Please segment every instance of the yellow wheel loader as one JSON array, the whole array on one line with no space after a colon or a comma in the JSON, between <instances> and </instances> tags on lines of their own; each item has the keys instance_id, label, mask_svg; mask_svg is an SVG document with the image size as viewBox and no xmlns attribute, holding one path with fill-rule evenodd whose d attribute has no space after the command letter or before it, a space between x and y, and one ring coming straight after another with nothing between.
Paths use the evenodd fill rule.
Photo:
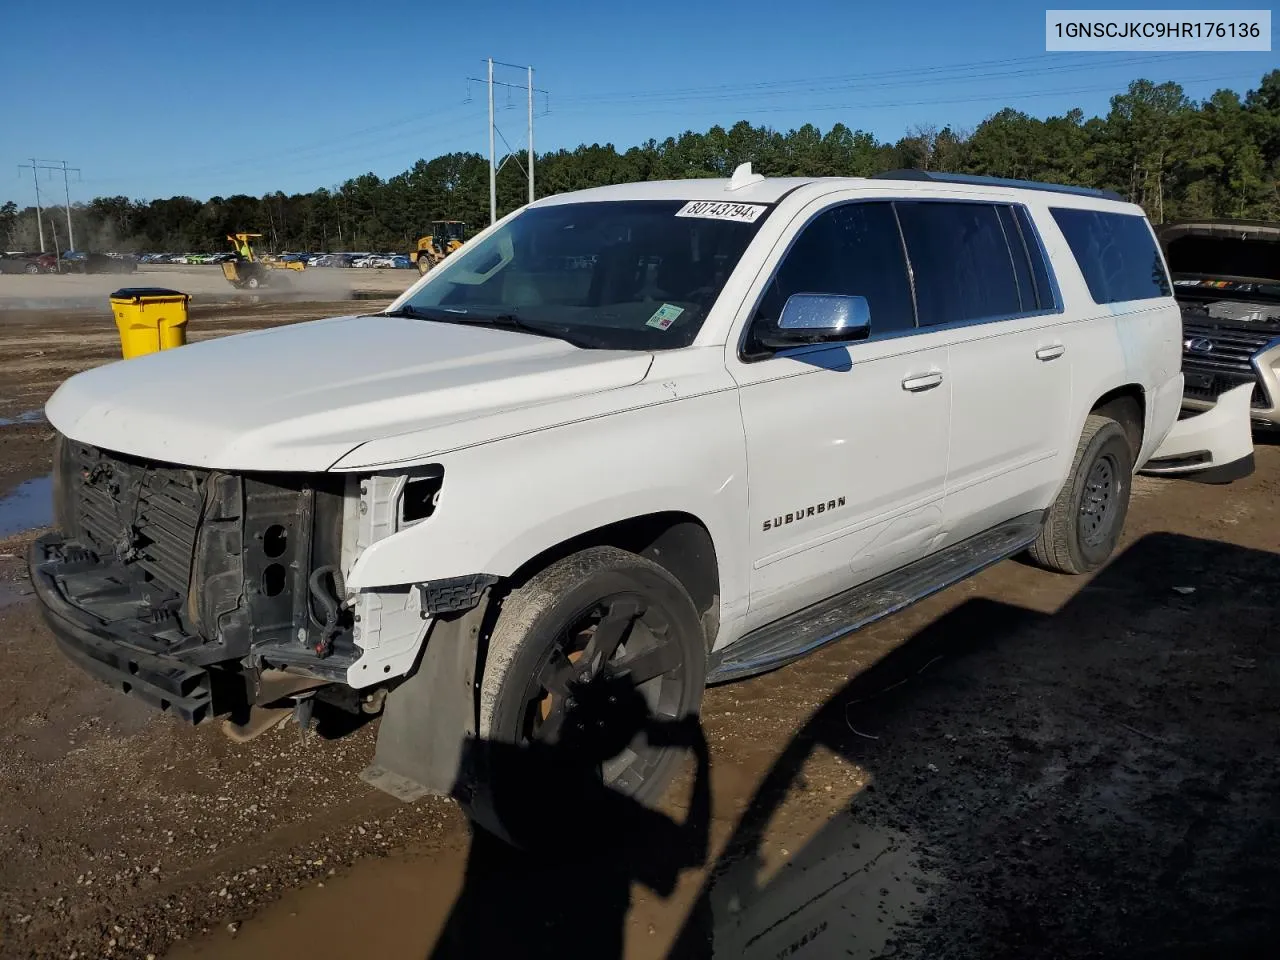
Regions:
<instances>
[{"instance_id":1,"label":"yellow wheel loader","mask_svg":"<svg viewBox=\"0 0 1280 960\"><path fill-rule=\"evenodd\" d=\"M273 284L280 286L284 275L276 273L281 270L300 271L306 267L302 261L283 262L273 259L269 261L254 254L250 241L262 237L257 233L235 233L227 236L236 254L236 258L222 263L223 276L237 289L254 289Z\"/></svg>"},{"instance_id":2,"label":"yellow wheel loader","mask_svg":"<svg viewBox=\"0 0 1280 960\"><path fill-rule=\"evenodd\" d=\"M409 254L410 260L416 264L420 273L425 273L463 245L466 225L463 221L434 221L432 225L432 234L418 239L416 249Z\"/></svg>"}]
</instances>

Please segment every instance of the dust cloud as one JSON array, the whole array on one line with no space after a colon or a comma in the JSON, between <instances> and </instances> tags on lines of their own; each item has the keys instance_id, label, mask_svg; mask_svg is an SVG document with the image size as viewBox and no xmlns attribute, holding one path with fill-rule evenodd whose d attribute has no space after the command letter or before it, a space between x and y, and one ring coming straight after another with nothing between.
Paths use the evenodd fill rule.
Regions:
<instances>
[{"instance_id":1,"label":"dust cloud","mask_svg":"<svg viewBox=\"0 0 1280 960\"><path fill-rule=\"evenodd\" d=\"M81 274L0 275L0 323L5 309L40 310L106 308L110 293L126 287L161 287L189 294L194 303L262 303L300 301L393 300L419 278L416 270L392 269L313 268L300 271L276 271L271 284L254 290L237 290L225 279L219 265L193 265L143 264L132 274Z\"/></svg>"}]
</instances>

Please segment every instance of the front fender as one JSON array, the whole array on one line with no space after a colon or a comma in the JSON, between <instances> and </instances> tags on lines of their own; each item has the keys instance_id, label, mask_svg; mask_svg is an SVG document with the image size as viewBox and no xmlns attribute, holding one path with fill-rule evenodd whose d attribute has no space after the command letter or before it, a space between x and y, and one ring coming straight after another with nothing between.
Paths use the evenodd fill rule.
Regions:
<instances>
[{"instance_id":1,"label":"front fender","mask_svg":"<svg viewBox=\"0 0 1280 960\"><path fill-rule=\"evenodd\" d=\"M476 446L443 456L444 479L437 507L431 518L370 544L354 561L346 577L349 588L363 590L477 574L508 576L530 559L560 543L607 524L655 512L676 511L692 514L708 528L720 563L721 615L730 615L747 593L747 496L745 446L736 393L723 390Z\"/></svg>"}]
</instances>

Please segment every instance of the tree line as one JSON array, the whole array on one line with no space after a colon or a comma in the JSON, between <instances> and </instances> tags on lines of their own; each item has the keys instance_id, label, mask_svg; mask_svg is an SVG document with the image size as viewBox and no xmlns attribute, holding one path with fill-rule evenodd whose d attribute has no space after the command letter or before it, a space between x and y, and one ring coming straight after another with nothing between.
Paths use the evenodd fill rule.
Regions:
<instances>
[{"instance_id":1,"label":"tree line","mask_svg":"<svg viewBox=\"0 0 1280 960\"><path fill-rule=\"evenodd\" d=\"M1189 99L1178 83L1137 80L1111 99L1107 116L1086 118L1080 109L1042 119L1006 107L970 130L918 126L891 144L838 122L824 133L810 123L784 133L748 122L646 142L622 151L607 143L550 151L536 156L536 183L538 196L602 185L654 179L727 176L737 164L749 160L765 176L862 176L899 168L943 170L1112 189L1143 206L1154 223L1193 217L1280 219L1280 70L1273 70L1244 96L1223 88L1201 103ZM488 223L488 163L480 153L455 152L417 163L387 180L368 173L311 193L216 196L204 201L182 196L146 201L115 195L71 206L78 247L95 250L205 252L226 249L225 234L242 231L264 233L263 248L275 250L408 250L436 219L464 220L475 230ZM0 233L9 249L32 249L36 243L35 209L0 205ZM498 172L499 215L524 204L528 190L523 172L512 162ZM46 239L55 231L65 247L65 209L47 208Z\"/></svg>"}]
</instances>

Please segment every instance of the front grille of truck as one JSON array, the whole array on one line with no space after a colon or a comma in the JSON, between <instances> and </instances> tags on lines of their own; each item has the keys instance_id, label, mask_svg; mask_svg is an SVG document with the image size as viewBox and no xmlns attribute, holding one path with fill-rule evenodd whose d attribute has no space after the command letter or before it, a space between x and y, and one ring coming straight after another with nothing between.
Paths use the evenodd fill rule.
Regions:
<instances>
[{"instance_id":1,"label":"front grille of truck","mask_svg":"<svg viewBox=\"0 0 1280 960\"><path fill-rule=\"evenodd\" d=\"M56 524L65 538L59 584L67 600L152 652L176 656L195 662L234 661L253 652L277 665L294 664L339 675L357 655L348 610L340 613L337 632L326 628L326 608L308 582L313 570L335 568L340 561L345 476L332 474L243 473L191 468L145 460L106 451L59 436L56 444L54 486ZM331 592L336 582L330 573L327 588Z\"/></svg>"},{"instance_id":2,"label":"front grille of truck","mask_svg":"<svg viewBox=\"0 0 1280 960\"><path fill-rule=\"evenodd\" d=\"M1253 357L1275 338L1274 332L1246 330L1209 323L1183 322L1184 340L1183 367L1186 394L1195 399L1215 401L1221 394L1246 383L1254 384L1250 404L1255 408L1269 407L1269 399L1252 362ZM1208 350L1202 349L1205 342L1210 346ZM1192 349L1193 344L1201 349Z\"/></svg>"},{"instance_id":3,"label":"front grille of truck","mask_svg":"<svg viewBox=\"0 0 1280 960\"><path fill-rule=\"evenodd\" d=\"M184 599L189 589L192 563L201 516L208 471L156 465L111 454L86 445L63 440L61 455L71 532L98 555L135 563L156 585Z\"/></svg>"}]
</instances>

